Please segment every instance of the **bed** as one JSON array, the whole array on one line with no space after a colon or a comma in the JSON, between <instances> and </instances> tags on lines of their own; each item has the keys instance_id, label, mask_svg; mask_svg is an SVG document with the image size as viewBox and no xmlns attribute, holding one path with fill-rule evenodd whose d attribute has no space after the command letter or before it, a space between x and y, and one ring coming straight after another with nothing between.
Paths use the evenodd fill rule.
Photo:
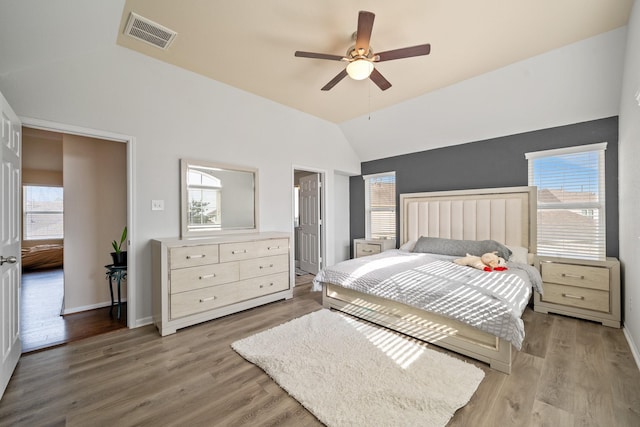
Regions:
<instances>
[{"instance_id":1,"label":"bed","mask_svg":"<svg viewBox=\"0 0 640 427\"><path fill-rule=\"evenodd\" d=\"M59 244L44 244L31 247L23 247L21 250L21 261L23 270L31 270L44 269L59 268L63 266L63 245Z\"/></svg>"},{"instance_id":2,"label":"bed","mask_svg":"<svg viewBox=\"0 0 640 427\"><path fill-rule=\"evenodd\" d=\"M511 370L512 346L524 337L524 329L519 337L502 337L490 327L469 321L468 317L461 321L453 318L448 314L438 314L414 302L399 302L392 288L382 286L390 282L413 282L415 275L399 272L395 266L389 267L392 275L372 292L346 281L335 280L342 270L358 271L358 275L368 278L375 276L372 272L381 264L396 264L406 262L414 272L422 268L412 264L417 256L411 252L394 250L374 256L345 261L324 269L316 277L314 288L322 291L323 305L428 342L489 364L494 369L508 374ZM404 194L400 195L400 247L409 246L422 237L435 241L493 241L519 252L519 263L508 263L510 276L527 276L533 280L538 271L529 266L521 266L525 272L516 273L521 263L532 264L536 251L536 187L509 187L503 188ZM436 270L443 270L445 275L453 274L447 268L463 269L468 276L498 277L499 273L488 273L457 265L450 261L455 257L436 254L434 268L423 274L430 275ZM520 300L513 322L522 324L520 317L532 292L530 288L528 294L518 296ZM531 282L523 287L531 287Z\"/></svg>"}]
</instances>

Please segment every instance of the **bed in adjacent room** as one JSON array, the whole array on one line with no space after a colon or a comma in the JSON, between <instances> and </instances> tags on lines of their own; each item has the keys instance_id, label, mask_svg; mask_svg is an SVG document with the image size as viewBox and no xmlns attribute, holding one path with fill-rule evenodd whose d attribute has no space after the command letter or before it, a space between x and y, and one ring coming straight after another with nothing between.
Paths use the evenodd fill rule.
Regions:
<instances>
[{"instance_id":1,"label":"bed in adjacent room","mask_svg":"<svg viewBox=\"0 0 640 427\"><path fill-rule=\"evenodd\" d=\"M519 350L524 338L524 326L521 317L534 289L540 291L541 281L537 270L530 265L536 250L536 187L511 187L507 188L404 194L400 198L400 249L342 262L322 270L314 281L315 290L322 290L324 305L485 362L495 369L507 373L511 370L512 346ZM494 251L507 261L507 271L484 271L452 262L470 253L476 255Z\"/></svg>"},{"instance_id":2,"label":"bed in adjacent room","mask_svg":"<svg viewBox=\"0 0 640 427\"><path fill-rule=\"evenodd\" d=\"M63 266L63 244L44 244L31 247L25 247L21 249L21 254L22 270L29 270L59 268Z\"/></svg>"}]
</instances>

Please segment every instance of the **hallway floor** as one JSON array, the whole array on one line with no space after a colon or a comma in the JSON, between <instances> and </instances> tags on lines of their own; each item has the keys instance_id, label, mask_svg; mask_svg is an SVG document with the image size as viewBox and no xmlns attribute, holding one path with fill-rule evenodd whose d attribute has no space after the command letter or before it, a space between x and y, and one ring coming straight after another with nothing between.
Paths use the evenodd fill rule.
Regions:
<instances>
[{"instance_id":1,"label":"hallway floor","mask_svg":"<svg viewBox=\"0 0 640 427\"><path fill-rule=\"evenodd\" d=\"M26 353L64 344L84 338L123 328L126 328L126 303L124 303L120 321L115 318L116 310L114 306L113 317L109 316L109 307L61 316L61 312L63 296L63 269L58 269L22 272L20 319L20 331L23 353ZM106 279L105 286L109 286Z\"/></svg>"}]
</instances>

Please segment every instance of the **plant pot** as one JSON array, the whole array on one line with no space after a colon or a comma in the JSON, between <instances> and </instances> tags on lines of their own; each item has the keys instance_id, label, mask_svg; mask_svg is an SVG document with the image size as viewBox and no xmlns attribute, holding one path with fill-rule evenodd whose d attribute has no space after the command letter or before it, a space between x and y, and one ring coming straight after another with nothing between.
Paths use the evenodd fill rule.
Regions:
<instances>
[{"instance_id":1,"label":"plant pot","mask_svg":"<svg viewBox=\"0 0 640 427\"><path fill-rule=\"evenodd\" d=\"M111 256L113 261L114 266L126 266L127 264L127 253L126 251L122 251L118 253L114 252L111 252Z\"/></svg>"}]
</instances>

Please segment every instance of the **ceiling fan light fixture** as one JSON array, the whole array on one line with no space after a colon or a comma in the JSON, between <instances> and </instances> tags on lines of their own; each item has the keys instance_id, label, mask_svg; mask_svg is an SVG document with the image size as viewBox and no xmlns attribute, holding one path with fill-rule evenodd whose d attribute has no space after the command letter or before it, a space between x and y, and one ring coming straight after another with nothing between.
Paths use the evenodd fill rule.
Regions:
<instances>
[{"instance_id":1,"label":"ceiling fan light fixture","mask_svg":"<svg viewBox=\"0 0 640 427\"><path fill-rule=\"evenodd\" d=\"M374 65L370 61L363 59L357 59L351 62L347 65L346 70L348 74L352 79L357 80L363 80L369 77L374 69Z\"/></svg>"}]
</instances>

